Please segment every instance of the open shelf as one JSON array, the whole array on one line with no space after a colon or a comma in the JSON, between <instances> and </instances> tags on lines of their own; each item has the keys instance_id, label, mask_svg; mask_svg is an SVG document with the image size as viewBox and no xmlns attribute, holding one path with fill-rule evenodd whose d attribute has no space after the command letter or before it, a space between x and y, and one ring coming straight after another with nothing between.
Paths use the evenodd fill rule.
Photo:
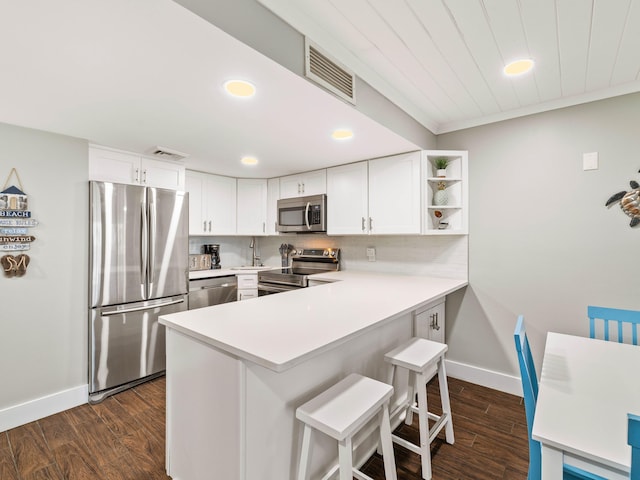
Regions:
<instances>
[{"instance_id":1,"label":"open shelf","mask_svg":"<svg viewBox=\"0 0 640 480\"><path fill-rule=\"evenodd\" d=\"M424 151L422 172L424 181L423 208L424 215L423 222L423 234L432 235L461 235L468 234L468 196L467 173L467 151ZM444 183L448 198L447 205L434 205L433 198L440 182ZM446 177L436 177L435 160L442 157L447 158L448 162L446 170ZM435 216L436 211L442 212L440 217Z\"/></svg>"}]
</instances>

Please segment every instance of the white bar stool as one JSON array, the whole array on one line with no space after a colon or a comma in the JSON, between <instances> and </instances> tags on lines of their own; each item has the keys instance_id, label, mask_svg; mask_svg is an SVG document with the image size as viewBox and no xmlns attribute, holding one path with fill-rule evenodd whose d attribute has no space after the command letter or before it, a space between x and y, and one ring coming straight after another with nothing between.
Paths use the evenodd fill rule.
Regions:
<instances>
[{"instance_id":1,"label":"white bar stool","mask_svg":"<svg viewBox=\"0 0 640 480\"><path fill-rule=\"evenodd\" d=\"M384 459L385 479L390 480L397 480L390 425L388 405L393 392L392 386L358 374L352 374L347 377L300 407L296 411L296 417L304 423L304 428L300 461L297 480L309 480L309 467L312 450L312 434L314 429L322 432L338 441L340 480L352 480L353 476L363 480L372 480L371 478L353 467L352 450L352 438L365 424L377 414L380 416L380 440Z\"/></svg>"},{"instance_id":2,"label":"white bar stool","mask_svg":"<svg viewBox=\"0 0 640 480\"><path fill-rule=\"evenodd\" d=\"M444 356L448 348L446 344L432 341L422 338L413 338L384 355L385 361L391 364L389 372L388 383L392 386L397 366L409 370L407 402L399 406L393 415L406 408L405 424L411 425L414 413L418 413L419 420L420 446L416 445L395 435L391 435L394 442L421 456L422 472L423 479L430 480L432 476L431 466L430 445L442 428L446 427L446 441L450 444L454 444L454 436L447 380L445 371ZM426 384L433 374L434 366L437 370L443 414L439 416L428 411ZM430 430L428 426L428 418L436 422ZM416 390L418 394L418 407L414 403Z\"/></svg>"}]
</instances>

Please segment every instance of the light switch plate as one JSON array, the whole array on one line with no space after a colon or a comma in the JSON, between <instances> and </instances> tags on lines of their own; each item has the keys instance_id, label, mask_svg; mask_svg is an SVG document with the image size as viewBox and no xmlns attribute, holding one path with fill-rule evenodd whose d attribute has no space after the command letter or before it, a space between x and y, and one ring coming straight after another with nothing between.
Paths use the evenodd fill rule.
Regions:
<instances>
[{"instance_id":1,"label":"light switch plate","mask_svg":"<svg viewBox=\"0 0 640 480\"><path fill-rule=\"evenodd\" d=\"M598 170L598 152L591 152L589 153L583 153L583 170L587 171L588 170Z\"/></svg>"},{"instance_id":2,"label":"light switch plate","mask_svg":"<svg viewBox=\"0 0 640 480\"><path fill-rule=\"evenodd\" d=\"M368 258L369 261L375 261L375 248L369 247L367 247L366 250L366 254Z\"/></svg>"}]
</instances>

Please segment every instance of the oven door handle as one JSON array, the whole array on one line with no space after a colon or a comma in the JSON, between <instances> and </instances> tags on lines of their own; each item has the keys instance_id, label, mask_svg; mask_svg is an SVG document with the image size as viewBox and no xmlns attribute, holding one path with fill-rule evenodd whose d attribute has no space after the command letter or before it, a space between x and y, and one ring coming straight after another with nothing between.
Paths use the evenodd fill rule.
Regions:
<instances>
[{"instance_id":1,"label":"oven door handle","mask_svg":"<svg viewBox=\"0 0 640 480\"><path fill-rule=\"evenodd\" d=\"M299 287L282 286L259 284L261 283L258 284L258 288L259 292L261 290L265 292L276 293L284 292L294 290L298 288Z\"/></svg>"},{"instance_id":2,"label":"oven door handle","mask_svg":"<svg viewBox=\"0 0 640 480\"><path fill-rule=\"evenodd\" d=\"M305 210L305 222L308 230L311 230L311 226L309 222L309 216L310 202L307 202Z\"/></svg>"}]
</instances>

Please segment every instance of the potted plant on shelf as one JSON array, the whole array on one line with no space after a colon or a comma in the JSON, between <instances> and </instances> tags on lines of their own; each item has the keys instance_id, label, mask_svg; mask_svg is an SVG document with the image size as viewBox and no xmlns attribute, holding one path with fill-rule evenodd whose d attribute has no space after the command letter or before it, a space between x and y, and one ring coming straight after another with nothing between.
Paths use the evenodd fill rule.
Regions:
<instances>
[{"instance_id":1,"label":"potted plant on shelf","mask_svg":"<svg viewBox=\"0 0 640 480\"><path fill-rule=\"evenodd\" d=\"M445 157L437 157L434 162L436 169L436 176L440 178L442 178L446 177L446 169L448 165L448 159Z\"/></svg>"}]
</instances>

